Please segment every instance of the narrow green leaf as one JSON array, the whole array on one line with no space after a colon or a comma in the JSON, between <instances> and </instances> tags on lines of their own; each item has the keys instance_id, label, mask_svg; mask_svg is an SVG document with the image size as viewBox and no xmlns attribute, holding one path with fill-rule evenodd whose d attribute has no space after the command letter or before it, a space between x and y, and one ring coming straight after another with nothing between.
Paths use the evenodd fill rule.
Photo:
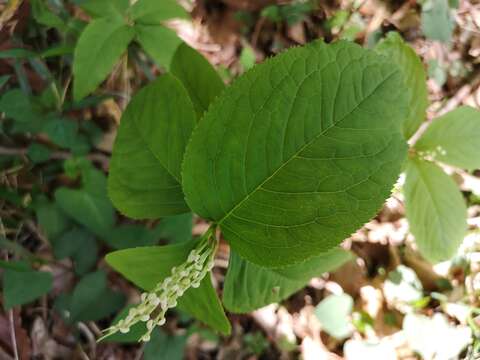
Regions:
<instances>
[{"instance_id":1,"label":"narrow green leaf","mask_svg":"<svg viewBox=\"0 0 480 360\"><path fill-rule=\"evenodd\" d=\"M228 271L225 280L223 296L223 302L225 306L229 311L237 313L247 313L272 303L279 302L285 299L306 285L311 278L333 270L352 258L350 253L340 249L333 249L328 252L310 259L305 262L300 264L279 269L269 269L260 267L248 261L244 260L233 251L231 251Z\"/></svg>"},{"instance_id":2,"label":"narrow green leaf","mask_svg":"<svg viewBox=\"0 0 480 360\"><path fill-rule=\"evenodd\" d=\"M176 0L139 0L131 7L131 15L133 20L137 23L149 25L157 25L166 20L177 18L183 18L187 19L190 17L183 7L178 4Z\"/></svg>"},{"instance_id":3,"label":"narrow green leaf","mask_svg":"<svg viewBox=\"0 0 480 360\"><path fill-rule=\"evenodd\" d=\"M180 169L186 144L195 125L196 119L193 107L186 91L178 80L168 74L159 78L138 92L132 100L123 114L114 147L111 161L108 188L109 195L116 207L123 213L133 218L155 218L188 212L189 208L185 203L181 185Z\"/></svg>"},{"instance_id":4,"label":"narrow green leaf","mask_svg":"<svg viewBox=\"0 0 480 360\"><path fill-rule=\"evenodd\" d=\"M148 291L154 288L161 280L170 275L172 267L177 266L185 261L189 253L195 246L195 241L173 245L152 247L145 247L122 250L110 253L106 256L106 260L113 268L138 286ZM179 300L179 308L183 310L208 325L225 334L230 333L230 325L224 313L223 309L208 275L202 282L199 288L190 288Z\"/></svg>"},{"instance_id":5,"label":"narrow green leaf","mask_svg":"<svg viewBox=\"0 0 480 360\"><path fill-rule=\"evenodd\" d=\"M315 310L315 314L319 320L322 326L322 329L330 335L340 340L350 336L352 332L353 328L350 323L349 318L353 308L353 298L347 294L342 294L340 295L331 295L326 298L319 304L317 306Z\"/></svg>"},{"instance_id":6,"label":"narrow green leaf","mask_svg":"<svg viewBox=\"0 0 480 360\"><path fill-rule=\"evenodd\" d=\"M173 30L160 25L153 25L135 24L136 40L150 57L154 60L156 64L168 70L174 54L180 44L182 44L182 41Z\"/></svg>"},{"instance_id":7,"label":"narrow green leaf","mask_svg":"<svg viewBox=\"0 0 480 360\"><path fill-rule=\"evenodd\" d=\"M208 108L210 104L224 89L225 85L219 75L208 61L198 52L183 42L176 51L171 62L170 72L178 78L183 84L187 90L195 108L199 120Z\"/></svg>"},{"instance_id":8,"label":"narrow green leaf","mask_svg":"<svg viewBox=\"0 0 480 360\"><path fill-rule=\"evenodd\" d=\"M424 120L426 115L426 110L428 106L428 94L426 84L426 73L422 62L414 50L407 44L403 40L399 34L395 32L390 32L385 40L378 44L375 50L385 55L400 68L406 85L409 91L409 106L408 115L403 123L403 130L406 140L414 135Z\"/></svg>"},{"instance_id":9,"label":"narrow green leaf","mask_svg":"<svg viewBox=\"0 0 480 360\"><path fill-rule=\"evenodd\" d=\"M480 154L479 150L480 128L480 111L471 107L466 106L462 106L434 120L413 147L421 154L430 156L436 160L461 168L472 170L480 168Z\"/></svg>"},{"instance_id":10,"label":"narrow green leaf","mask_svg":"<svg viewBox=\"0 0 480 360\"><path fill-rule=\"evenodd\" d=\"M15 306L29 303L47 293L51 289L53 280L51 273L31 270L27 271L25 270L19 271L9 268L4 271L3 276L3 288L4 306L6 310L8 310Z\"/></svg>"},{"instance_id":11,"label":"narrow green leaf","mask_svg":"<svg viewBox=\"0 0 480 360\"><path fill-rule=\"evenodd\" d=\"M31 7L33 16L37 22L48 27L52 28L56 28L62 31L66 31L66 26L65 22L50 9L49 9L45 1L39 0L31 0Z\"/></svg>"},{"instance_id":12,"label":"narrow green leaf","mask_svg":"<svg viewBox=\"0 0 480 360\"><path fill-rule=\"evenodd\" d=\"M103 18L92 21L85 29L82 33L75 48L73 69L74 79L74 99L78 101L93 91L106 77L127 47L130 42L133 38L135 33L133 27L129 26L120 18Z\"/></svg>"},{"instance_id":13,"label":"narrow green leaf","mask_svg":"<svg viewBox=\"0 0 480 360\"><path fill-rule=\"evenodd\" d=\"M0 51L0 59L10 58L19 59L26 59L34 57L38 55L36 53L26 49L19 48L16 48L12 49L4 50Z\"/></svg>"},{"instance_id":14,"label":"narrow green leaf","mask_svg":"<svg viewBox=\"0 0 480 360\"><path fill-rule=\"evenodd\" d=\"M73 54L74 50L74 47L70 45L60 44L52 46L41 52L41 57L43 58L47 58L60 56Z\"/></svg>"},{"instance_id":15,"label":"narrow green leaf","mask_svg":"<svg viewBox=\"0 0 480 360\"><path fill-rule=\"evenodd\" d=\"M466 206L458 187L452 179L433 163L417 159L409 159L406 172L405 197L406 215L410 226L410 230L414 236L417 246L424 257L432 262L438 262L452 258L465 235L467 227L466 218Z\"/></svg>"},{"instance_id":16,"label":"narrow green leaf","mask_svg":"<svg viewBox=\"0 0 480 360\"><path fill-rule=\"evenodd\" d=\"M218 223L226 239L239 255L261 266L280 267L297 263L331 249L370 219L388 196L398 176L407 148L399 129L406 113L407 92L399 69L386 58L347 41L329 45L317 41L307 46L291 49L249 71L218 97L197 127L187 148L183 165L183 187L188 204L195 213Z\"/></svg>"}]
</instances>

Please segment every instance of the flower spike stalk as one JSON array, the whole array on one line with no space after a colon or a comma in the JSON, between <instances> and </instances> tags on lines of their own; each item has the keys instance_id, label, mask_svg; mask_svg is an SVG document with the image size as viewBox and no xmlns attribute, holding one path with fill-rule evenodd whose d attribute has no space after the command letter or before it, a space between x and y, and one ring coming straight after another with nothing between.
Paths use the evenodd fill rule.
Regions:
<instances>
[{"instance_id":1,"label":"flower spike stalk","mask_svg":"<svg viewBox=\"0 0 480 360\"><path fill-rule=\"evenodd\" d=\"M147 332L140 339L139 341L148 342L155 327L165 324L165 315L168 309L176 307L178 299L190 288L198 288L204 277L211 271L214 266L214 259L218 244L215 234L216 227L212 226L208 230L201 238L197 246L190 252L186 261L180 265L171 269L171 275L165 278L156 285L151 291L142 293L141 298L141 302L136 306L131 308L127 316L112 326L104 330L104 334L98 341L102 340L118 332L123 333L128 333L132 326L140 322L146 322Z\"/></svg>"}]
</instances>

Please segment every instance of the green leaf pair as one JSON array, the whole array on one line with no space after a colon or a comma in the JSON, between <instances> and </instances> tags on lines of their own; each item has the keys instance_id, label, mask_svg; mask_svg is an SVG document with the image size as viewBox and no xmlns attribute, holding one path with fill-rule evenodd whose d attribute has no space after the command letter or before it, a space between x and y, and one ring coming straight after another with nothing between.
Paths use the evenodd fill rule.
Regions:
<instances>
[{"instance_id":1,"label":"green leaf pair","mask_svg":"<svg viewBox=\"0 0 480 360\"><path fill-rule=\"evenodd\" d=\"M74 98L78 101L94 90L106 77L120 57L125 51L131 41L135 39L154 60L160 65L168 68L173 54L182 41L177 36L173 31L165 27L160 23L173 18L187 18L189 14L174 0L137 0L134 5L130 6L128 1L118 0L114 1L100 0L89 0L82 3L82 8L88 12L94 19L85 29L82 33L75 48L73 70L75 79L74 84Z\"/></svg>"},{"instance_id":2,"label":"green leaf pair","mask_svg":"<svg viewBox=\"0 0 480 360\"><path fill-rule=\"evenodd\" d=\"M478 140L480 136L480 112L474 108L463 106L433 120L411 149L411 155L406 165L405 196L406 214L418 248L425 258L432 262L447 260L453 256L464 238L467 228L465 202L455 182L438 166L438 162L469 170L480 168L480 157L478 151ZM415 134L426 117L427 99L426 76L422 63L413 50L396 33L390 33L386 40L378 45L377 50L386 55L404 71L405 82L410 91L409 114L404 124L404 133L406 140Z\"/></svg>"},{"instance_id":3,"label":"green leaf pair","mask_svg":"<svg viewBox=\"0 0 480 360\"><path fill-rule=\"evenodd\" d=\"M333 248L373 216L391 191L406 155L406 145L401 132L401 124L407 115L409 96L401 71L385 58L351 43L343 42L328 45L316 41L308 46L291 49L249 71L226 89L207 61L185 45L180 46L173 57L169 73L149 84L132 99L122 118L112 156L108 185L111 201L125 215L135 218L155 218L192 211L217 225L231 247L231 258L224 289L224 305L233 312L246 312L285 298L306 284L311 277L332 270L351 258L347 252ZM188 252L178 253L176 247L130 249L109 254L106 261L140 287L147 289L163 279L174 262L183 262ZM220 331L227 332L229 326L214 290L201 296L192 291L183 299L193 305L185 310Z\"/></svg>"},{"instance_id":4,"label":"green leaf pair","mask_svg":"<svg viewBox=\"0 0 480 360\"><path fill-rule=\"evenodd\" d=\"M290 50L249 71L214 101L195 130L196 118L193 106L183 85L174 75L168 74L161 77L138 93L125 111L113 152L109 180L109 194L115 206L128 216L136 218L154 218L191 211L218 224L232 248L245 258L261 266L276 268L301 262L333 247L373 216L390 192L406 153L406 147L399 130L406 111L406 93L400 71L372 52L346 42L329 45L318 42L305 47Z\"/></svg>"}]
</instances>

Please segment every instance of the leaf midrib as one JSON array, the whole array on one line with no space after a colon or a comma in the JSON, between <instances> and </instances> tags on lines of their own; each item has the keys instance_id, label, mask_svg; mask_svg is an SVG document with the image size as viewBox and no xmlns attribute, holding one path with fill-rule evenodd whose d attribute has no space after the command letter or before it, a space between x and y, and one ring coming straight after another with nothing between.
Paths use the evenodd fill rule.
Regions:
<instances>
[{"instance_id":1,"label":"leaf midrib","mask_svg":"<svg viewBox=\"0 0 480 360\"><path fill-rule=\"evenodd\" d=\"M316 141L329 130L339 124L354 112L377 91L380 86L382 85L398 72L397 69L391 73L385 78L365 97L350 111L346 114L339 120L323 130L312 139L305 144L285 162L281 165L269 176L262 182L253 190L248 194L236 205L221 218L217 223L220 225L227 219L240 207L255 193L264 185L273 178L279 172L286 166L302 152Z\"/></svg>"}]
</instances>

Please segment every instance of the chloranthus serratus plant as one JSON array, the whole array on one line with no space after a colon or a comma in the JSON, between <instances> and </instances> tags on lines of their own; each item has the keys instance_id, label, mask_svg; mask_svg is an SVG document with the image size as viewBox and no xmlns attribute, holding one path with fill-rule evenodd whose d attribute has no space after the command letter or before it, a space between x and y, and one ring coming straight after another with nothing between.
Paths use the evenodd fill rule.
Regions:
<instances>
[{"instance_id":1,"label":"chloranthus serratus plant","mask_svg":"<svg viewBox=\"0 0 480 360\"><path fill-rule=\"evenodd\" d=\"M399 68L386 57L349 42L326 43L318 41L305 46L293 48L258 65L226 87L206 60L183 43L173 57L169 71L139 91L131 101L123 115L112 155L109 179L109 195L120 212L134 219L154 219L193 211L211 224L208 231L197 239L182 244L121 250L107 255L107 263L145 290L138 305L131 308L125 316L105 331L105 338L116 332L127 333L134 326L143 326L142 340L147 342L154 327L165 323L165 311L176 306L222 333L229 334L230 326L223 309L238 313L247 312L284 298L305 285L313 275L333 269L348 260L350 255L336 246L375 215L391 192L408 152L401 125L407 117L409 92ZM230 245L230 260L221 303L213 287L210 276L220 236Z\"/></svg>"}]
</instances>

